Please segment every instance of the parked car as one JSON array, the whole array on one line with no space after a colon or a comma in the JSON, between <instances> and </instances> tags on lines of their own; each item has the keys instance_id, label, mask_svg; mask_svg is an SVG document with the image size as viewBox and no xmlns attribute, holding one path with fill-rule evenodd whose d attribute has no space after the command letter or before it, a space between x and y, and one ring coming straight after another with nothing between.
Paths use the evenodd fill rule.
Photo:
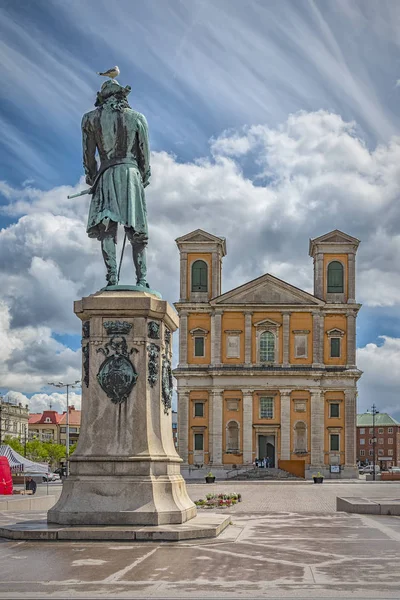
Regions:
<instances>
[{"instance_id":1,"label":"parked car","mask_svg":"<svg viewBox=\"0 0 400 600\"><path fill-rule=\"evenodd\" d=\"M391 473L400 473L400 467L391 467L387 470Z\"/></svg>"},{"instance_id":2,"label":"parked car","mask_svg":"<svg viewBox=\"0 0 400 600\"><path fill-rule=\"evenodd\" d=\"M49 472L45 475L43 475L43 482L52 481L52 482L57 481L61 481L60 477L57 473Z\"/></svg>"},{"instance_id":3,"label":"parked car","mask_svg":"<svg viewBox=\"0 0 400 600\"><path fill-rule=\"evenodd\" d=\"M364 467L363 466L359 472L361 474L372 474L374 470L374 466L372 465L368 465ZM380 469L379 465L375 465L375 473L380 473L381 469Z\"/></svg>"}]
</instances>

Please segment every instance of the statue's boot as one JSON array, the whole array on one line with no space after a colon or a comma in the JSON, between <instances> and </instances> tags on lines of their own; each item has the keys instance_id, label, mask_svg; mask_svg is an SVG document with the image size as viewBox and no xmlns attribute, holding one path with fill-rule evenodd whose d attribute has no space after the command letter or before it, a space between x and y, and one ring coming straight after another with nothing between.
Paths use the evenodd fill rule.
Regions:
<instances>
[{"instance_id":1,"label":"statue's boot","mask_svg":"<svg viewBox=\"0 0 400 600\"><path fill-rule=\"evenodd\" d=\"M147 277L147 263L146 248L146 244L137 244L132 243L132 248L133 260L136 272L137 284L139 286L145 287L149 288L146 277Z\"/></svg>"},{"instance_id":2,"label":"statue's boot","mask_svg":"<svg viewBox=\"0 0 400 600\"><path fill-rule=\"evenodd\" d=\"M104 236L101 241L101 245L104 262L107 270L106 278L109 286L118 284L117 272L116 255L116 241L114 236L110 235L111 236Z\"/></svg>"}]
</instances>

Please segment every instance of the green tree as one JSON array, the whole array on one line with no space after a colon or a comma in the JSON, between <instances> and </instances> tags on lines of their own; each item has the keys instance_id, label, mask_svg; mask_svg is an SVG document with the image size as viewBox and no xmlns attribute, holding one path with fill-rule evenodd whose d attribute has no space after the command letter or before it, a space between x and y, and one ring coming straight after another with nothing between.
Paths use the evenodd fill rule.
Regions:
<instances>
[{"instance_id":1,"label":"green tree","mask_svg":"<svg viewBox=\"0 0 400 600\"><path fill-rule=\"evenodd\" d=\"M70 453L69 451L70 456L73 454L76 449L77 445L77 442L76 442L70 446Z\"/></svg>"},{"instance_id":2,"label":"green tree","mask_svg":"<svg viewBox=\"0 0 400 600\"><path fill-rule=\"evenodd\" d=\"M27 442L26 446L27 452L27 458L33 461L43 462L47 462L49 458L47 449L45 448L43 443L36 439Z\"/></svg>"},{"instance_id":3,"label":"green tree","mask_svg":"<svg viewBox=\"0 0 400 600\"><path fill-rule=\"evenodd\" d=\"M6 436L3 441L3 445L8 445L14 450L23 456L24 452L24 447L23 445L18 438L14 438L9 436Z\"/></svg>"},{"instance_id":4,"label":"green tree","mask_svg":"<svg viewBox=\"0 0 400 600\"><path fill-rule=\"evenodd\" d=\"M66 455L66 448L64 445L51 442L43 443L43 447L47 454L48 459L50 464L52 468L57 467L61 460L65 459Z\"/></svg>"}]
</instances>

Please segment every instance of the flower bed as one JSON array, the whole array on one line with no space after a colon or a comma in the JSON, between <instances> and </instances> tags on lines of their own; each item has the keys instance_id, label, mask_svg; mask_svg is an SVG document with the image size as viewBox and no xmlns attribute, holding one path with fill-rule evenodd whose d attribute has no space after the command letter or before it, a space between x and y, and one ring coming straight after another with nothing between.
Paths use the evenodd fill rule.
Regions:
<instances>
[{"instance_id":1,"label":"flower bed","mask_svg":"<svg viewBox=\"0 0 400 600\"><path fill-rule=\"evenodd\" d=\"M232 506L241 501L241 494L234 493L226 494L214 494L210 493L206 495L206 499L202 499L195 501L196 506L203 508L227 508Z\"/></svg>"}]
</instances>

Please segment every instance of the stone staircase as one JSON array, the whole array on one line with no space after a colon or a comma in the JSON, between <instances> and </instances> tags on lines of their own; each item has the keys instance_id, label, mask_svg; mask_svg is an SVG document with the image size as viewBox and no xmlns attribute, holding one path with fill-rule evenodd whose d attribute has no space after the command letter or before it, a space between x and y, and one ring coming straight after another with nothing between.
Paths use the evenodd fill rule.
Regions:
<instances>
[{"instance_id":1,"label":"stone staircase","mask_svg":"<svg viewBox=\"0 0 400 600\"><path fill-rule=\"evenodd\" d=\"M239 472L230 476L229 479L239 481L264 480L302 480L302 478L297 477L288 472L278 468L260 468L254 467L254 468Z\"/></svg>"}]
</instances>

